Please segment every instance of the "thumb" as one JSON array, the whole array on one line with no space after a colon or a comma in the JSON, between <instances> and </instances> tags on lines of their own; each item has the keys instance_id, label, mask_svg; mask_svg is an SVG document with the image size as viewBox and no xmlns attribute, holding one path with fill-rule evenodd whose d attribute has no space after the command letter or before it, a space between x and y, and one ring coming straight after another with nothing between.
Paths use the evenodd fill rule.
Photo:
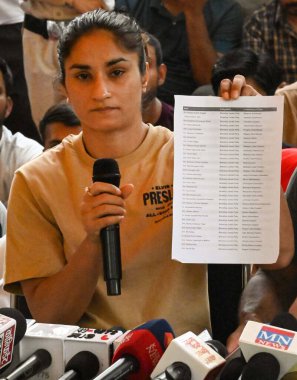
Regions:
<instances>
[{"instance_id":1,"label":"thumb","mask_svg":"<svg viewBox=\"0 0 297 380\"><path fill-rule=\"evenodd\" d=\"M123 199L127 199L133 191L134 189L134 185L132 184L125 184L127 185L123 185L120 189L122 193L122 197Z\"/></svg>"}]
</instances>

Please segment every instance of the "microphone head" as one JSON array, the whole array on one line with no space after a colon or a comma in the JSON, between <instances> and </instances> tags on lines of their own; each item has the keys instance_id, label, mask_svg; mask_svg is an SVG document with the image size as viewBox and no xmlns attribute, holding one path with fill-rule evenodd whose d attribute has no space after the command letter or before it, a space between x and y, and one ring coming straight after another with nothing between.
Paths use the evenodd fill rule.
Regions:
<instances>
[{"instance_id":1,"label":"microphone head","mask_svg":"<svg viewBox=\"0 0 297 380\"><path fill-rule=\"evenodd\" d=\"M108 158L104 158L102 159L98 159L94 162L93 169L93 182L103 182L112 184L118 187L119 187L120 181L120 173L118 164L116 160Z\"/></svg>"},{"instance_id":2,"label":"microphone head","mask_svg":"<svg viewBox=\"0 0 297 380\"><path fill-rule=\"evenodd\" d=\"M221 357L226 358L228 354L227 348L219 341L217 340L209 340L205 343L209 346L221 356Z\"/></svg>"},{"instance_id":3,"label":"microphone head","mask_svg":"<svg viewBox=\"0 0 297 380\"><path fill-rule=\"evenodd\" d=\"M284 312L279 314L271 321L270 325L277 327L282 328L293 331L297 332L297 321L295 317L291 314L287 312Z\"/></svg>"},{"instance_id":4,"label":"microphone head","mask_svg":"<svg viewBox=\"0 0 297 380\"><path fill-rule=\"evenodd\" d=\"M129 379L133 380L149 378L150 375L160 359L169 344L174 337L173 330L166 320L162 319L156 319L139 326L129 332L114 352L112 363L114 363L119 359L126 357L131 357L137 360L138 366L135 373L129 375Z\"/></svg>"},{"instance_id":5,"label":"microphone head","mask_svg":"<svg viewBox=\"0 0 297 380\"><path fill-rule=\"evenodd\" d=\"M35 356L39 363L37 371L42 371L42 370L47 368L51 365L52 361L52 357L50 353L47 350L43 349L39 349L35 351L31 356Z\"/></svg>"},{"instance_id":6,"label":"microphone head","mask_svg":"<svg viewBox=\"0 0 297 380\"><path fill-rule=\"evenodd\" d=\"M280 365L278 361L272 354L265 352L260 352L251 357L246 365L243 370L241 380L275 380L278 378L280 371Z\"/></svg>"},{"instance_id":7,"label":"microphone head","mask_svg":"<svg viewBox=\"0 0 297 380\"><path fill-rule=\"evenodd\" d=\"M22 313L16 309L7 307L5 308L0 308L0 314L2 314L6 316L15 320L16 322L16 328L14 341L14 345L18 344L19 342L24 336L26 332L27 326L26 320Z\"/></svg>"},{"instance_id":8,"label":"microphone head","mask_svg":"<svg viewBox=\"0 0 297 380\"><path fill-rule=\"evenodd\" d=\"M99 372L100 364L98 359L96 355L88 351L83 351L79 352L70 359L67 364L65 370L65 372L72 370L76 372L79 376L80 380L90 380L94 378L97 374Z\"/></svg>"},{"instance_id":9,"label":"microphone head","mask_svg":"<svg viewBox=\"0 0 297 380\"><path fill-rule=\"evenodd\" d=\"M220 380L238 380L241 374L246 363L245 359L241 356L233 359L226 363L220 375Z\"/></svg>"}]
</instances>

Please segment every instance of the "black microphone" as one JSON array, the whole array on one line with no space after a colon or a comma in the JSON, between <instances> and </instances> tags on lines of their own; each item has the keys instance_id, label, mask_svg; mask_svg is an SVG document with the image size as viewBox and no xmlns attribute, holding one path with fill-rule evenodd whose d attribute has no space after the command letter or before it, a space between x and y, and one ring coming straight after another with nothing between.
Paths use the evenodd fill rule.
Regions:
<instances>
[{"instance_id":1,"label":"black microphone","mask_svg":"<svg viewBox=\"0 0 297 380\"><path fill-rule=\"evenodd\" d=\"M96 355L89 351L80 351L70 359L66 366L64 375L58 378L61 380L91 380L96 376L99 371L100 365L99 361Z\"/></svg>"},{"instance_id":2,"label":"black microphone","mask_svg":"<svg viewBox=\"0 0 297 380\"><path fill-rule=\"evenodd\" d=\"M23 380L28 379L33 376L39 373L51 365L52 359L51 355L47 350L43 349L38 349L28 358L17 366L16 369L2 380Z\"/></svg>"},{"instance_id":3,"label":"black microphone","mask_svg":"<svg viewBox=\"0 0 297 380\"><path fill-rule=\"evenodd\" d=\"M101 238L103 253L103 258L104 278L107 288L107 295L121 295L121 282L122 274L120 240L120 233L119 224L115 224L102 229L100 234ZM96 160L93 167L93 182L103 182L112 184L119 187L120 181L120 174L117 162L113 159L105 159Z\"/></svg>"},{"instance_id":4,"label":"black microphone","mask_svg":"<svg viewBox=\"0 0 297 380\"><path fill-rule=\"evenodd\" d=\"M220 380L237 380L239 379L246 364L246 363L245 359L241 356L239 357L233 358L233 359L226 363L226 364L223 368L222 372L220 374Z\"/></svg>"},{"instance_id":5,"label":"black microphone","mask_svg":"<svg viewBox=\"0 0 297 380\"><path fill-rule=\"evenodd\" d=\"M169 380L167 379L176 380L190 380L192 379L192 375L190 367L186 364L181 362L174 362L174 363L167 367L165 371L161 374L154 378L154 380Z\"/></svg>"},{"instance_id":6,"label":"black microphone","mask_svg":"<svg viewBox=\"0 0 297 380\"><path fill-rule=\"evenodd\" d=\"M212 339L207 341L206 340L206 344L219 354L221 357L225 358L228 356L228 352L226 346L219 341L217 340Z\"/></svg>"},{"instance_id":7,"label":"black microphone","mask_svg":"<svg viewBox=\"0 0 297 380\"><path fill-rule=\"evenodd\" d=\"M277 380L280 372L280 364L278 360L271 354L267 352L259 352L250 358L250 359L243 369L241 377L241 380Z\"/></svg>"}]
</instances>

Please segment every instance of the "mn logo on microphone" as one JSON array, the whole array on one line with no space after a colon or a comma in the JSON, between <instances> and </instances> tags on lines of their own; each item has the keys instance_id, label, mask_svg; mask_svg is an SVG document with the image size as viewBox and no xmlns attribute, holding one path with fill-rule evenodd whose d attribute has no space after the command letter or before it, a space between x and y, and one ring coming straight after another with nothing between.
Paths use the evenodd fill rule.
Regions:
<instances>
[{"instance_id":1,"label":"mn logo on microphone","mask_svg":"<svg viewBox=\"0 0 297 380\"><path fill-rule=\"evenodd\" d=\"M279 329L269 326L263 326L259 332L256 338L255 343L265 346L274 348L276 349L285 351L288 350L295 336L296 335L292 332Z\"/></svg>"}]
</instances>

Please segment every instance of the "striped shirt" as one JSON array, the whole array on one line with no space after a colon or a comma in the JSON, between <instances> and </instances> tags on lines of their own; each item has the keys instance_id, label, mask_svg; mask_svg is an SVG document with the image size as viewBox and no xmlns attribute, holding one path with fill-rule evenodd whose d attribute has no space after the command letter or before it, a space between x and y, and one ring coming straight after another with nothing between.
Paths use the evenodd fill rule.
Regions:
<instances>
[{"instance_id":1,"label":"striped shirt","mask_svg":"<svg viewBox=\"0 0 297 380\"><path fill-rule=\"evenodd\" d=\"M257 53L266 52L272 56L281 68L283 72L283 80L289 83L297 81L297 34L287 20L285 13L280 5L278 0L274 0L268 4L261 7L253 13L244 26L243 37L243 46L250 48Z\"/></svg>"}]
</instances>

